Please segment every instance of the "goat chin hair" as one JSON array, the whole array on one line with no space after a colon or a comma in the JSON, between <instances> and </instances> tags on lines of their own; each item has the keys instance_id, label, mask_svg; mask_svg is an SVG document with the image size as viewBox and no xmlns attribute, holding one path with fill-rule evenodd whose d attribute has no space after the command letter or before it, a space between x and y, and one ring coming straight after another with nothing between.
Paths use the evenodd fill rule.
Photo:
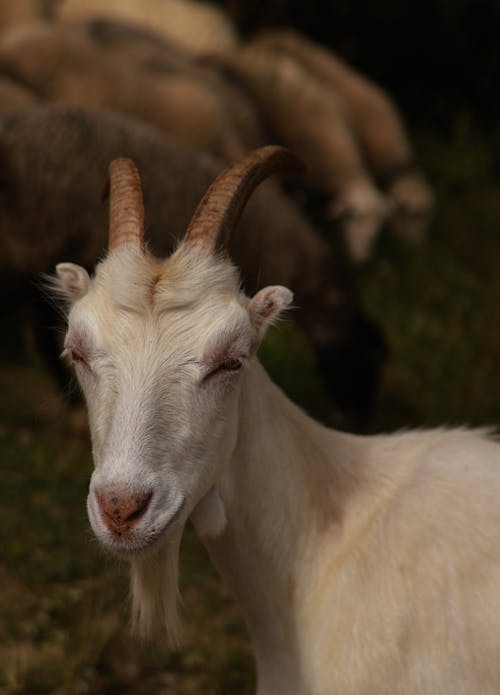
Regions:
<instances>
[{"instance_id":1,"label":"goat chin hair","mask_svg":"<svg viewBox=\"0 0 500 695\"><path fill-rule=\"evenodd\" d=\"M179 608L180 596L178 584L179 566L179 552L182 533L182 527L155 552L131 560L131 581L132 627L134 631L141 639L148 640L158 639L166 633L169 644L174 647L179 646L181 639L182 628Z\"/></svg>"}]
</instances>

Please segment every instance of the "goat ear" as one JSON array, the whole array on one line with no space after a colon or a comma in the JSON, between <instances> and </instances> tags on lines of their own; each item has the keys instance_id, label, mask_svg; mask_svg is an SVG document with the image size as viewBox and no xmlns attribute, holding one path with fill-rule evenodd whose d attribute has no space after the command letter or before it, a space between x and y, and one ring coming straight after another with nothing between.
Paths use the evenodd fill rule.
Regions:
<instances>
[{"instance_id":1,"label":"goat ear","mask_svg":"<svg viewBox=\"0 0 500 695\"><path fill-rule=\"evenodd\" d=\"M62 295L71 302L75 302L87 293L90 283L90 278L88 272L81 266L71 263L60 263L56 265L57 284L57 288Z\"/></svg>"},{"instance_id":2,"label":"goat ear","mask_svg":"<svg viewBox=\"0 0 500 695\"><path fill-rule=\"evenodd\" d=\"M293 294L288 288L281 286L269 286L259 291L249 302L248 309L251 321L255 332L254 339L254 343L257 347L262 340L269 325L277 318L280 313L290 305L293 299Z\"/></svg>"}]
</instances>

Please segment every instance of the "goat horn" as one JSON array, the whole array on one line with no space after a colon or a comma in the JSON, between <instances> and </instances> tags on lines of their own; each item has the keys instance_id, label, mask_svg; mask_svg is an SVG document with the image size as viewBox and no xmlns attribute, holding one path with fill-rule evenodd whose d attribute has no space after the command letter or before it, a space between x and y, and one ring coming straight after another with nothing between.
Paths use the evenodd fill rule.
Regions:
<instances>
[{"instance_id":1,"label":"goat horn","mask_svg":"<svg viewBox=\"0 0 500 695\"><path fill-rule=\"evenodd\" d=\"M109 165L109 230L108 251L111 251L123 245L129 245L137 247L144 252L144 213L142 189L140 177L134 162L127 158L116 158Z\"/></svg>"},{"instance_id":2,"label":"goat horn","mask_svg":"<svg viewBox=\"0 0 500 695\"><path fill-rule=\"evenodd\" d=\"M194 213L185 236L185 242L205 244L210 251L215 251L220 240L227 249L231 234L237 223L251 194L264 179L281 170L286 170L301 173L305 172L305 166L297 156L289 150L281 146L269 145L252 151L220 174L210 186Z\"/></svg>"}]
</instances>

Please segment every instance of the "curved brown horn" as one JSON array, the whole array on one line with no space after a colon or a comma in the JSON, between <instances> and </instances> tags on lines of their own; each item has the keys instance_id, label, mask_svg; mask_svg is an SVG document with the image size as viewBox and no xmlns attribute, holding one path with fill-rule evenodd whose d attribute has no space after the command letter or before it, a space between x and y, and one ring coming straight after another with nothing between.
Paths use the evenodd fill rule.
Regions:
<instances>
[{"instance_id":1,"label":"curved brown horn","mask_svg":"<svg viewBox=\"0 0 500 695\"><path fill-rule=\"evenodd\" d=\"M280 146L270 145L252 151L232 166L221 173L210 186L194 213L185 236L185 242L205 244L209 250L215 251L220 239L227 248L232 231L235 227L252 192L264 179L281 170L286 170L301 173L305 172L305 166L297 156L289 150Z\"/></svg>"},{"instance_id":2,"label":"curved brown horn","mask_svg":"<svg viewBox=\"0 0 500 695\"><path fill-rule=\"evenodd\" d=\"M134 246L143 251L144 247L144 212L141 182L139 174L133 161L126 158L117 158L110 163L109 170L109 229L108 252L124 244Z\"/></svg>"}]
</instances>

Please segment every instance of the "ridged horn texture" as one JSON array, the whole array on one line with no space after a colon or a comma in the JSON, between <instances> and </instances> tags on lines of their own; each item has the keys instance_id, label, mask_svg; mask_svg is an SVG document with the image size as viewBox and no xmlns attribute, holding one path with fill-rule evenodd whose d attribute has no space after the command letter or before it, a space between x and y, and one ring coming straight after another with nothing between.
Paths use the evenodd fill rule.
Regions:
<instances>
[{"instance_id":1,"label":"ridged horn texture","mask_svg":"<svg viewBox=\"0 0 500 695\"><path fill-rule=\"evenodd\" d=\"M134 162L127 158L116 158L109 165L109 229L108 252L124 245L133 246L144 252L144 211L142 190L140 177Z\"/></svg>"},{"instance_id":2,"label":"ridged horn texture","mask_svg":"<svg viewBox=\"0 0 500 695\"><path fill-rule=\"evenodd\" d=\"M266 178L279 171L288 171L302 174L305 170L305 165L292 151L280 146L270 145L252 151L219 175L211 185L196 209L185 235L185 242L205 245L208 250L215 251L219 244L227 248L232 232L236 225L252 192Z\"/></svg>"}]
</instances>

